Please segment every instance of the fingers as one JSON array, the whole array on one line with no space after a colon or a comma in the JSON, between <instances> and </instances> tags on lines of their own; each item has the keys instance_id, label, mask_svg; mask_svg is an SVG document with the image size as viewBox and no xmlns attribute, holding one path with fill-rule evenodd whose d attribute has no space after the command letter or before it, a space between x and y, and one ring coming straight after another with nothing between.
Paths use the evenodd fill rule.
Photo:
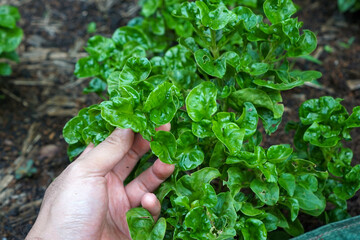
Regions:
<instances>
[{"instance_id":1,"label":"fingers","mask_svg":"<svg viewBox=\"0 0 360 240\"><path fill-rule=\"evenodd\" d=\"M75 162L78 166L82 168L84 172L93 174L98 175L104 176L122 159L126 155L133 144L134 138L134 134L132 130L128 129L115 129L111 135L108 138L86 154L79 157Z\"/></svg>"},{"instance_id":2,"label":"fingers","mask_svg":"<svg viewBox=\"0 0 360 240\"><path fill-rule=\"evenodd\" d=\"M79 157L81 157L85 155L93 149L94 149L95 145L92 143L90 143L80 155Z\"/></svg>"},{"instance_id":3,"label":"fingers","mask_svg":"<svg viewBox=\"0 0 360 240\"><path fill-rule=\"evenodd\" d=\"M169 177L173 173L174 169L174 165L166 164L160 161L161 160L156 160L154 164L149 168L142 173L136 178L132 181L126 186L125 190L127 194L131 207L135 207L140 205L142 197L147 193L152 192L159 187L159 185Z\"/></svg>"},{"instance_id":4,"label":"fingers","mask_svg":"<svg viewBox=\"0 0 360 240\"><path fill-rule=\"evenodd\" d=\"M149 211L150 213L153 217L155 221L157 221L160 214L161 209L161 205L155 194L151 193L147 193L145 194L144 194L141 200L141 203L142 207Z\"/></svg>"},{"instance_id":5,"label":"fingers","mask_svg":"<svg viewBox=\"0 0 360 240\"><path fill-rule=\"evenodd\" d=\"M118 162L114 168L114 173L119 177L121 181L124 181L131 172L140 158L148 151L149 151L150 147L149 142L142 138L141 134L136 134L135 137L134 143L133 145L126 155L122 161Z\"/></svg>"},{"instance_id":6,"label":"fingers","mask_svg":"<svg viewBox=\"0 0 360 240\"><path fill-rule=\"evenodd\" d=\"M121 180L124 181L131 172L137 163L138 161L144 154L150 150L150 146L149 142L142 138L141 134L136 134L135 137L134 143L133 145L127 154L122 161L121 161L115 166L114 171ZM169 131L170 129L170 124L168 123L156 129L157 131L161 130L165 131Z\"/></svg>"}]
</instances>

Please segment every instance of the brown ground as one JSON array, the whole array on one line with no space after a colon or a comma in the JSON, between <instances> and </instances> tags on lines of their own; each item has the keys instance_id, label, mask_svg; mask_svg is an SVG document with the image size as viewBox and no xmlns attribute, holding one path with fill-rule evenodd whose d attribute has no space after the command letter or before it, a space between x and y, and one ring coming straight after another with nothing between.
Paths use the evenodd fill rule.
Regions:
<instances>
[{"instance_id":1,"label":"brown ground","mask_svg":"<svg viewBox=\"0 0 360 240\"><path fill-rule=\"evenodd\" d=\"M83 47L90 36L87 32L87 24L93 21L97 23L97 33L110 36L116 28L123 25L138 13L138 8L133 1L91 0L85 1L75 0L0 0L0 4L11 4L19 7L22 17L20 24L26 34L19 51L22 63L13 66L13 75L8 78L0 79L0 93L6 96L0 103L0 239L23 239L33 224L45 190L52 180L67 166L66 145L61 134L64 124L83 107L99 100L95 95L83 95L82 90L88 80L78 80L72 75L76 60L84 55ZM324 74L320 82L323 87L306 86L283 93L283 97L286 108L284 123L289 120L297 120L297 110L303 100L326 95L343 98L348 111L360 103L360 21L354 16L342 15L337 10L336 1L319 0L315 1L307 0L294 0L303 8L298 17L304 22L304 27L317 33L319 46L314 55L324 63L319 65L303 61L298 62L299 68L319 70ZM30 177L17 180L13 176L17 169L27 163L31 158L38 172ZM353 131L353 143L348 144L354 151L355 163L360 163L359 151L360 131ZM282 132L267 138L265 144L290 142L290 136ZM360 200L358 195L349 201L349 210L352 215L360 215ZM338 44L347 41L353 36L357 39L348 50ZM307 230L317 227L319 223L310 218L305 226ZM332 54L323 49L327 44L335 50ZM114 6L106 8L105 3L118 2Z\"/></svg>"}]
</instances>

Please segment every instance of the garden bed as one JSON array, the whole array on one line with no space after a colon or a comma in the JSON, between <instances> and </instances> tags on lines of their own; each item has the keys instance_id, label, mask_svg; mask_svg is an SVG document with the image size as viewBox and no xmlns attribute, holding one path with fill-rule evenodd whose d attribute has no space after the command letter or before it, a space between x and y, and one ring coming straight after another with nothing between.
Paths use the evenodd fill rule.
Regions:
<instances>
[{"instance_id":1,"label":"garden bed","mask_svg":"<svg viewBox=\"0 0 360 240\"><path fill-rule=\"evenodd\" d=\"M47 186L68 164L66 145L62 137L62 129L65 123L82 108L100 100L95 94L85 95L81 91L87 84L87 79L76 79L72 73L77 59L87 55L82 49L90 36L87 32L87 25L93 21L97 24L97 34L111 36L117 27L125 25L129 19L137 15L139 9L133 1L120 1L109 9L104 8L103 2L111 3L113 1L47 0L28 0L18 1L0 0L0 4L9 3L19 7L22 17L20 25L24 30L25 37L19 51L21 63L13 66L13 73L11 77L1 79L0 91L6 98L0 101L0 231L1 239L23 239L33 224L40 206L41 199ZM298 61L296 66L304 70L317 70L322 72L323 76L319 81L321 85L313 85L296 88L283 94L284 104L286 108L282 125L275 134L265 139L264 146L272 144L291 142L292 136L284 133L283 129L286 122L290 120L298 120L297 111L301 103L305 100L326 95L343 98L343 103L349 110L360 104L360 23L352 16L339 14L335 1L330 3L326 0L310 1L295 1L303 9L297 14L304 23L304 28L314 31L318 37L318 48L312 55L323 63L321 65L302 60ZM31 158L34 162L34 166L38 171L30 177L15 180L14 173L20 173L19 168L25 165ZM360 163L360 145L360 130L353 130L353 141L348 145L354 152L354 163ZM353 216L360 214L360 200L358 194L349 201L349 213ZM302 216L306 232L317 227L322 223L308 216ZM346 43L354 36L356 40L347 48ZM333 52L328 52L330 46Z\"/></svg>"}]
</instances>

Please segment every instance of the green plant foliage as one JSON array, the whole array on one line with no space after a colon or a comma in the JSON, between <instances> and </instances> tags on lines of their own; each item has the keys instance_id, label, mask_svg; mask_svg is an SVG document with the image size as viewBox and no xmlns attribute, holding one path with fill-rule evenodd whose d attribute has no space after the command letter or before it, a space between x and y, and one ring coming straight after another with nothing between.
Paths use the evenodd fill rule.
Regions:
<instances>
[{"instance_id":1,"label":"green plant foliage","mask_svg":"<svg viewBox=\"0 0 360 240\"><path fill-rule=\"evenodd\" d=\"M351 12L355 12L359 10L360 10L360 1L358 0L337 0L339 9L341 12L345 12L349 11Z\"/></svg>"},{"instance_id":2,"label":"green plant foliage","mask_svg":"<svg viewBox=\"0 0 360 240\"><path fill-rule=\"evenodd\" d=\"M0 59L8 60L12 61L19 62L19 58L15 50L20 44L23 36L23 32L21 28L17 27L16 25L20 18L20 14L17 8L8 5L0 6ZM10 76L12 72L11 66L8 62L0 61L0 76Z\"/></svg>"},{"instance_id":3,"label":"green plant foliage","mask_svg":"<svg viewBox=\"0 0 360 240\"><path fill-rule=\"evenodd\" d=\"M95 36L90 39L86 49L90 55L77 63L75 73L79 77L93 77L87 92L100 93L107 85L106 101L84 109L66 124L63 132L65 140L69 143L68 155L74 159L90 141L96 145L105 139L115 127L131 129L150 141L151 151L165 163L176 164L175 173L158 190L157 195L162 204L162 219L155 224L149 213L141 208L130 210L127 215L131 236L136 239L266 239L270 233L286 233L292 236L302 234L304 230L298 218L300 212L334 221L346 216L346 200L353 196L360 187L360 166L351 166L352 150L342 147L342 141L351 139L350 130L360 126L360 108L356 107L350 115L341 104L341 99L326 97L306 101L299 110L300 122L287 124L287 130L295 129L294 148L287 144L274 145L267 148L261 147L262 135L258 128L259 120L268 135L276 131L281 122L284 109L282 102L281 91L290 89L321 77L320 72L293 70L290 63L294 57L307 56L316 48L316 37L310 30L301 30L302 24L297 18L290 18L297 11L291 0L266 0L263 6L265 17L244 6L257 7L258 1L244 1L243 5L238 5L236 1L207 0L191 2L183 0L144 0L140 2L142 16L129 21L129 25L116 30L111 38ZM131 179L149 166L147 155L136 167ZM155 128L171 122L171 132L156 131ZM336 208L325 211L326 203L332 203Z\"/></svg>"}]
</instances>

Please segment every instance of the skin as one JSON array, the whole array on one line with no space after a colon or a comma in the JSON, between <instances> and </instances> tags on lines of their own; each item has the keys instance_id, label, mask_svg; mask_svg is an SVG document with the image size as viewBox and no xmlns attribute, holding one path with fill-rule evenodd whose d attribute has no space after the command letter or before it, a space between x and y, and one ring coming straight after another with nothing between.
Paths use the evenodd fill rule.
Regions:
<instances>
[{"instance_id":1,"label":"skin","mask_svg":"<svg viewBox=\"0 0 360 240\"><path fill-rule=\"evenodd\" d=\"M126 212L132 208L140 205L149 211L157 221L161 208L160 202L152 192L167 178L174 172L174 166L156 160L154 164L126 186L123 183L141 157L150 149L149 143L139 135L128 129L116 129L107 139L96 147L89 145L79 158L68 166L46 190L38 218L25 240L65 239L70 240L75 239L79 240L100 239L104 240L125 239L131 239L126 220ZM169 131L171 125L163 125L159 130Z\"/></svg>"}]
</instances>

